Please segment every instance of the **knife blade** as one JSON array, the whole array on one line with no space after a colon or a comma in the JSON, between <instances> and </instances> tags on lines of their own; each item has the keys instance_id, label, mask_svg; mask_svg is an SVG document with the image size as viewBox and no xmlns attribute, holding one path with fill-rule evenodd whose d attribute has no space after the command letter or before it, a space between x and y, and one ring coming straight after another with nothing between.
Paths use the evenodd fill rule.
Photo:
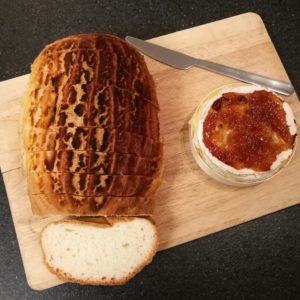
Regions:
<instances>
[{"instance_id":1,"label":"knife blade","mask_svg":"<svg viewBox=\"0 0 300 300\"><path fill-rule=\"evenodd\" d=\"M230 77L244 82L265 87L271 90L284 95L290 95L294 92L294 88L292 84L256 74L209 61L196 58L190 56L158 45L153 43L147 42L143 40L129 36L126 36L125 40L142 52L148 56L156 60L175 68L187 70L192 67L197 67Z\"/></svg>"}]
</instances>

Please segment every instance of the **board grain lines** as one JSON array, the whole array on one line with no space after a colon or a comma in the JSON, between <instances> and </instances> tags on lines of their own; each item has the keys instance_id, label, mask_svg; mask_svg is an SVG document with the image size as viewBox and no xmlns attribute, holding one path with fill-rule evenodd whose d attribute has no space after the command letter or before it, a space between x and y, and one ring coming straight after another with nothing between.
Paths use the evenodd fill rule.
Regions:
<instances>
[{"instance_id":1,"label":"board grain lines","mask_svg":"<svg viewBox=\"0 0 300 300\"><path fill-rule=\"evenodd\" d=\"M187 123L194 109L202 98L214 88L237 81L197 68L192 68L186 71L177 70L146 57L145 59L157 86L157 92L161 110L159 115L164 145L164 173L161 186L155 196L156 202L155 219L158 227L161 250L169 248L259 217L296 204L300 204L300 151L298 146L293 159L287 168L271 180L253 187L239 188L226 186L211 179L200 170L190 154ZM48 271L44 264L38 240L40 230L47 223L61 217L38 217L32 215L27 190L27 184L21 168L21 157L18 130L21 107L21 99L24 93L28 79L28 74L0 83L0 100L1 104L0 119L0 164L28 282L32 288L40 290L63 283ZM262 21L257 14L248 13L152 39L151 41L163 46L197 57L210 60L237 68L282 80L289 80L284 68L269 37ZM286 99L294 111L298 124L300 123L300 106L296 93Z\"/></svg>"}]
</instances>

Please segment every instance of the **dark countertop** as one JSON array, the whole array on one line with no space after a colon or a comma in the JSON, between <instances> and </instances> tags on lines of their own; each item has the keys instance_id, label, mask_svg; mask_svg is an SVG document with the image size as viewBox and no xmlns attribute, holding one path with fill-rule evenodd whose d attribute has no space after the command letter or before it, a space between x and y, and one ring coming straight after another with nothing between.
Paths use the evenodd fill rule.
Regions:
<instances>
[{"instance_id":1,"label":"dark countertop","mask_svg":"<svg viewBox=\"0 0 300 300\"><path fill-rule=\"evenodd\" d=\"M0 186L0 299L160 299L299 299L300 291L300 205L273 214L159 253L153 263L126 285L118 287L94 287L66 284L41 292L32 291L27 284L9 207L2 179ZM0 0L0 81L27 73L31 62L44 45L58 38L71 34L102 31L124 37L128 34L145 39L165 34L250 11L258 13L262 18L286 69L299 95L300 95L300 1L220 1L59 1L12 1Z\"/></svg>"}]
</instances>

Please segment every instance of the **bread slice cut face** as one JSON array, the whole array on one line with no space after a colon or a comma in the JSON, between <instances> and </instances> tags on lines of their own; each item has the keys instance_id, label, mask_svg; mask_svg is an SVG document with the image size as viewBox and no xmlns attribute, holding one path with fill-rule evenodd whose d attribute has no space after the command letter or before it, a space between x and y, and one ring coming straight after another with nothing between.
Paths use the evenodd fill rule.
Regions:
<instances>
[{"instance_id":1,"label":"bread slice cut face","mask_svg":"<svg viewBox=\"0 0 300 300\"><path fill-rule=\"evenodd\" d=\"M50 270L63 280L82 284L99 285L117 285L125 283L152 261L158 246L158 240L156 228L150 220L145 218L133 217L133 218L95 218L90 222L74 220L61 221L48 224L41 233L40 240L45 262ZM97 219L101 222L95 222Z\"/></svg>"}]
</instances>

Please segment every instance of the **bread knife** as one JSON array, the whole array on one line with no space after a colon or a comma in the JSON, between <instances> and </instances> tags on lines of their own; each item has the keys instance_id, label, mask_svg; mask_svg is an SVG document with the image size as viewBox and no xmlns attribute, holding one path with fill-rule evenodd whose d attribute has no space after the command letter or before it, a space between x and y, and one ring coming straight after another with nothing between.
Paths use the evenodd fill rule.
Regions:
<instances>
[{"instance_id":1,"label":"bread knife","mask_svg":"<svg viewBox=\"0 0 300 300\"><path fill-rule=\"evenodd\" d=\"M146 55L156 60L172 67L185 70L193 67L197 67L230 77L244 82L265 87L275 92L285 95L290 95L294 92L294 88L292 84L256 74L209 61L196 58L190 56L146 41L136 38L130 36L126 36L125 40Z\"/></svg>"}]
</instances>

